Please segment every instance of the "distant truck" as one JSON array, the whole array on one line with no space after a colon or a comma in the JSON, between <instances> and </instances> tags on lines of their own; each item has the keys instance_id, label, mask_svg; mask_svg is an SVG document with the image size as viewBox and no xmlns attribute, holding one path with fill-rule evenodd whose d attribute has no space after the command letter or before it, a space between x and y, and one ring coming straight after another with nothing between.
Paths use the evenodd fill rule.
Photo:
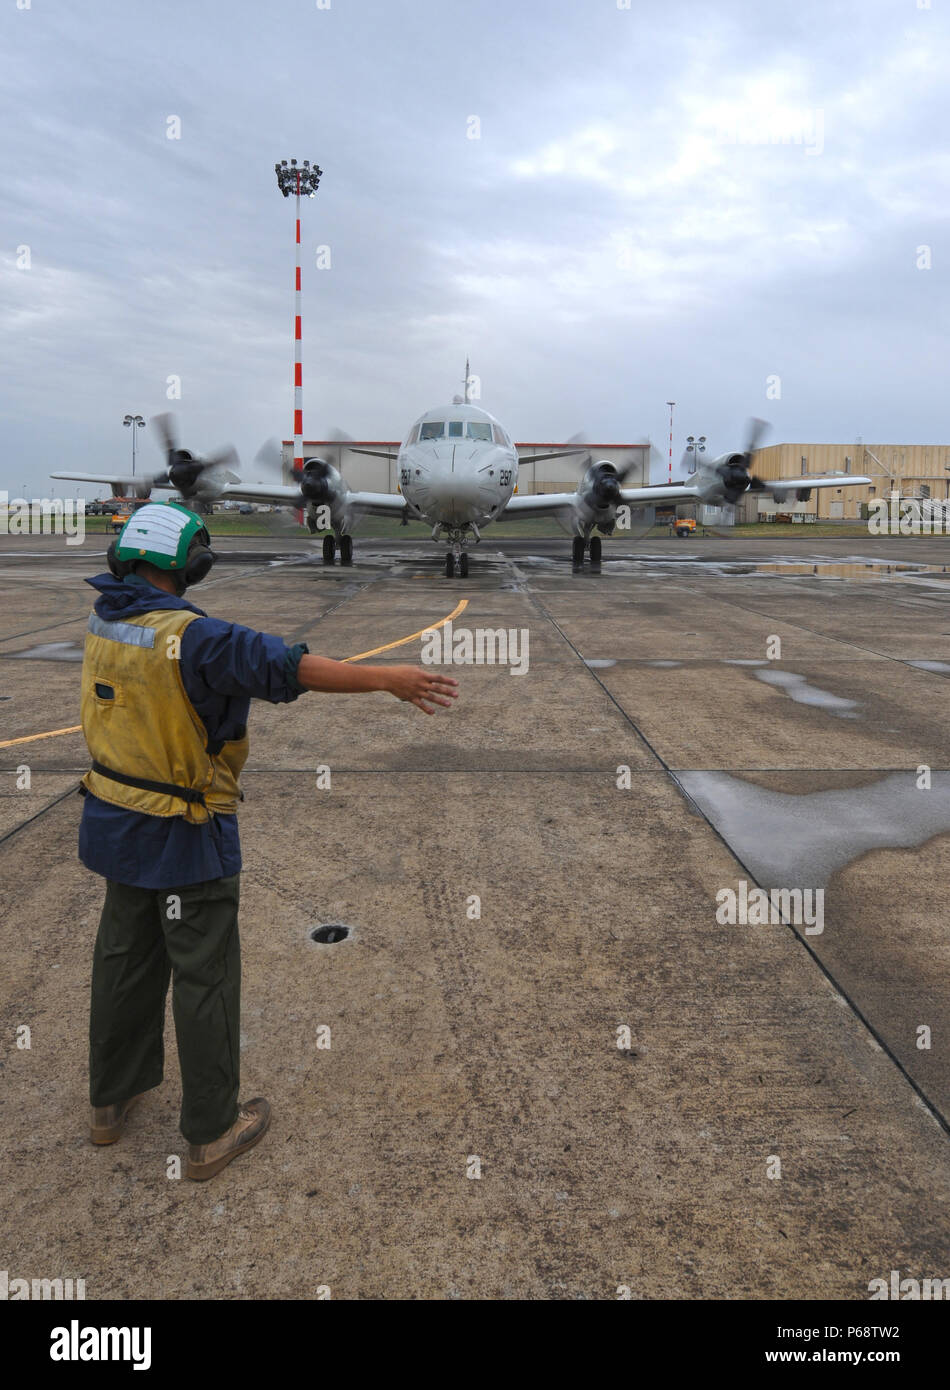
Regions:
<instances>
[{"instance_id":1,"label":"distant truck","mask_svg":"<svg viewBox=\"0 0 950 1390\"><path fill-rule=\"evenodd\" d=\"M144 505L148 499L144 499L128 497L114 497L102 503L102 514L111 517L108 524L111 531L118 533L135 510Z\"/></svg>"},{"instance_id":2,"label":"distant truck","mask_svg":"<svg viewBox=\"0 0 950 1390\"><path fill-rule=\"evenodd\" d=\"M691 518L683 518L677 517L675 523L675 534L679 537L688 537L694 534L697 528L697 523L695 519Z\"/></svg>"}]
</instances>

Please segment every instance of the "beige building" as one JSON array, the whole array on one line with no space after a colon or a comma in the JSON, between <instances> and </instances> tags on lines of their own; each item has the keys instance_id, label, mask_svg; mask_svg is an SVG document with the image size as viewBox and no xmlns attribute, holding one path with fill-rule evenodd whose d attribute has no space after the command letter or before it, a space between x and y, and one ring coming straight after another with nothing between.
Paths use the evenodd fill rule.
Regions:
<instances>
[{"instance_id":1,"label":"beige building","mask_svg":"<svg viewBox=\"0 0 950 1390\"><path fill-rule=\"evenodd\" d=\"M873 479L871 486L828 488L813 491L807 502L798 502L792 492L784 504L754 493L747 493L737 508L737 521L751 521L775 513L790 513L821 520L856 520L861 518L861 506L875 498L886 497L895 491L902 497L929 497L942 500L950 496L950 445L834 444L789 443L763 448L756 454L753 472L764 479L801 478L801 487L807 487L808 475L836 472L867 476Z\"/></svg>"}]
</instances>

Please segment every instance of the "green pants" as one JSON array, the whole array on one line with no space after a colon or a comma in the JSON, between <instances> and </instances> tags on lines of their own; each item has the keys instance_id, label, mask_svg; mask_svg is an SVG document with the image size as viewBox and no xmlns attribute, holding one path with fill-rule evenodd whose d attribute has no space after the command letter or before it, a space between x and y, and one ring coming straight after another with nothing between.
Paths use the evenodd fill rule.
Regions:
<instances>
[{"instance_id":1,"label":"green pants","mask_svg":"<svg viewBox=\"0 0 950 1390\"><path fill-rule=\"evenodd\" d=\"M173 889L151 890L126 886L109 880L94 952L90 1020L90 1099L93 1106L109 1106L160 1084L163 1078L165 1005L169 979L173 975L173 1009L182 1081L181 1132L190 1144L211 1143L230 1128L237 1116L239 1080L240 952L238 927L239 875Z\"/></svg>"}]
</instances>

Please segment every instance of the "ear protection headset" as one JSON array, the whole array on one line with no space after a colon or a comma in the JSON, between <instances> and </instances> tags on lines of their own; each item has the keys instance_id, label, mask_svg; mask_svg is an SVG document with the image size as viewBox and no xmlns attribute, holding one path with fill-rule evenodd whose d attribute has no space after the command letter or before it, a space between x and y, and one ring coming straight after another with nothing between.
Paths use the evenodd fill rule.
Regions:
<instances>
[{"instance_id":1,"label":"ear protection headset","mask_svg":"<svg viewBox=\"0 0 950 1390\"><path fill-rule=\"evenodd\" d=\"M187 587L199 583L207 577L217 557L210 547L210 537L206 528L202 527L193 536L190 542L183 571L161 567L164 572L170 574L180 597ZM117 554L118 540L112 540L107 553L107 562L110 571L118 580L133 572L138 564L143 563L142 559L120 559Z\"/></svg>"}]
</instances>

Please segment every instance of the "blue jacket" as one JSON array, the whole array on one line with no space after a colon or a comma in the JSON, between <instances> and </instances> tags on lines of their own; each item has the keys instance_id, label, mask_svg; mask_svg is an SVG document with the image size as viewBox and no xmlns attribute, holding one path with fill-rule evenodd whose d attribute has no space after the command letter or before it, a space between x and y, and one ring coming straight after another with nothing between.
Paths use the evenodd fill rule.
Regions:
<instances>
[{"instance_id":1,"label":"blue jacket","mask_svg":"<svg viewBox=\"0 0 950 1390\"><path fill-rule=\"evenodd\" d=\"M295 677L300 658L308 649L304 643L289 647L278 637L207 616L188 600L162 591L135 574L119 581L108 572L86 581L101 594L95 605L95 614L108 623L159 609L183 609L200 614L182 633L180 668L185 691L212 739L233 740L247 724L251 698L263 699L276 704L295 700L304 689ZM79 857L87 868L119 883L150 889L172 888L236 874L242 869L237 815L214 815L206 824L191 825L178 816L164 818L130 811L86 795L79 832Z\"/></svg>"}]
</instances>

